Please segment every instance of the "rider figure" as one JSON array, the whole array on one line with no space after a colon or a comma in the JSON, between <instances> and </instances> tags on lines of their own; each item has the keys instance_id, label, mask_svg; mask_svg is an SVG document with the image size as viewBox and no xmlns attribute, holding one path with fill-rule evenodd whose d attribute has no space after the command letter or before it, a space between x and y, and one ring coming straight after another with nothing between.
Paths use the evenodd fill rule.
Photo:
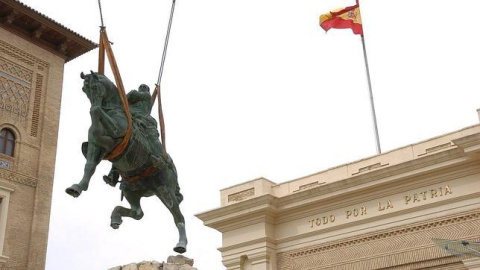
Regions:
<instances>
[{"instance_id":1,"label":"rider figure","mask_svg":"<svg viewBox=\"0 0 480 270\"><path fill-rule=\"evenodd\" d=\"M138 90L133 90L128 93L127 97L131 114L136 123L140 125L147 136L149 142L152 149L152 153L151 157L153 166L162 169L167 166L167 162L163 153L163 148L159 140L159 134L157 128L157 122L151 115L151 110L153 106L153 101L151 96L149 87L144 84L140 85ZM109 176L104 176L104 181L114 187L118 181L119 175L117 170L112 165L112 168L108 175Z\"/></svg>"}]
</instances>

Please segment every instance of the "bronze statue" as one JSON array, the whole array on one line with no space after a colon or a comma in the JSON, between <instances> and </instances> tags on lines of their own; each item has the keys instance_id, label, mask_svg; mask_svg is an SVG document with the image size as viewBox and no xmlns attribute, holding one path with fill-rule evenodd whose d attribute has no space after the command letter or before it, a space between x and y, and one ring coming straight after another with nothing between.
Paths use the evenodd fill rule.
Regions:
<instances>
[{"instance_id":1,"label":"bronze statue","mask_svg":"<svg viewBox=\"0 0 480 270\"><path fill-rule=\"evenodd\" d=\"M156 195L170 211L179 232L179 241L173 250L179 253L186 252L187 241L184 218L180 210L179 205L183 199L177 179L177 172L173 161L169 155L165 155L159 139L156 120L150 115L152 102L148 86L142 84L138 90L133 90L128 93L127 97L133 122L131 135L127 146L121 154L109 160L112 164L112 168L108 176L104 176L104 181L112 186L116 186L120 175L122 179L120 188L132 209L116 206L111 215L111 228L118 229L122 222L122 217L129 217L139 220L144 216L140 203L140 198ZM82 181L66 189L67 194L77 198L82 192L87 190L91 178L98 164L105 158L121 143L127 132L128 124L127 117L119 94L116 87L106 76L92 72L88 75L80 74L85 83L82 89L86 94L91 103L90 113L92 122L88 132L88 142L82 143L82 151L87 160Z\"/></svg>"}]
</instances>

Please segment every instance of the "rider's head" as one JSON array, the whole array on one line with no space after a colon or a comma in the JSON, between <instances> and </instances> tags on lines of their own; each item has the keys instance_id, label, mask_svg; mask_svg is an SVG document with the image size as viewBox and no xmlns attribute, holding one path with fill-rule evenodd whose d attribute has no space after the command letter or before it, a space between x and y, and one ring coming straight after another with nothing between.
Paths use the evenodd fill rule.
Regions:
<instances>
[{"instance_id":1,"label":"rider's head","mask_svg":"<svg viewBox=\"0 0 480 270\"><path fill-rule=\"evenodd\" d=\"M141 92L145 92L150 93L150 90L148 86L144 84L143 84L139 86L139 91Z\"/></svg>"}]
</instances>

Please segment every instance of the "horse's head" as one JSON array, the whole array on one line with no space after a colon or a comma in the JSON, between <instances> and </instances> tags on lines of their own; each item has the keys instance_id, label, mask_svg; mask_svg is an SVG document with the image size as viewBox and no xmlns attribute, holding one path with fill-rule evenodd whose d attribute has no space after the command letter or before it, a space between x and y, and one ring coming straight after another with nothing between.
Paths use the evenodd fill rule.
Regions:
<instances>
[{"instance_id":1,"label":"horse's head","mask_svg":"<svg viewBox=\"0 0 480 270\"><path fill-rule=\"evenodd\" d=\"M115 99L115 97L118 97L117 87L104 75L91 71L91 73L86 75L82 72L79 76L84 80L84 84L82 88L83 92L87 95L92 104L100 103L106 98L109 100Z\"/></svg>"}]
</instances>

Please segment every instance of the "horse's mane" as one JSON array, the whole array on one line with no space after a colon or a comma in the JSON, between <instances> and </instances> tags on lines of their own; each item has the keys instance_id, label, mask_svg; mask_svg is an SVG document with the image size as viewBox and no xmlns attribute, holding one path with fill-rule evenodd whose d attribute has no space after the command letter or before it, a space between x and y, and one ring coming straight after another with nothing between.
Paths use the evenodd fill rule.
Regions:
<instances>
[{"instance_id":1,"label":"horse's mane","mask_svg":"<svg viewBox=\"0 0 480 270\"><path fill-rule=\"evenodd\" d=\"M109 78L102 74L98 73L94 73L94 75L91 74L89 75L93 77L94 81L96 76L98 82L104 85L107 89L107 90L112 91L112 90L116 92L117 91L117 87L115 85Z\"/></svg>"},{"instance_id":2,"label":"horse's mane","mask_svg":"<svg viewBox=\"0 0 480 270\"><path fill-rule=\"evenodd\" d=\"M88 88L92 88L95 84L105 89L104 96L105 100L103 101L109 103L113 102L113 104L119 104L121 107L121 98L117 88L113 82L107 77L105 75L94 72L90 72L92 73L85 75L81 74L82 78L87 82L88 82ZM89 95L86 91L85 94ZM89 91L89 92L93 90L93 89Z\"/></svg>"}]
</instances>

